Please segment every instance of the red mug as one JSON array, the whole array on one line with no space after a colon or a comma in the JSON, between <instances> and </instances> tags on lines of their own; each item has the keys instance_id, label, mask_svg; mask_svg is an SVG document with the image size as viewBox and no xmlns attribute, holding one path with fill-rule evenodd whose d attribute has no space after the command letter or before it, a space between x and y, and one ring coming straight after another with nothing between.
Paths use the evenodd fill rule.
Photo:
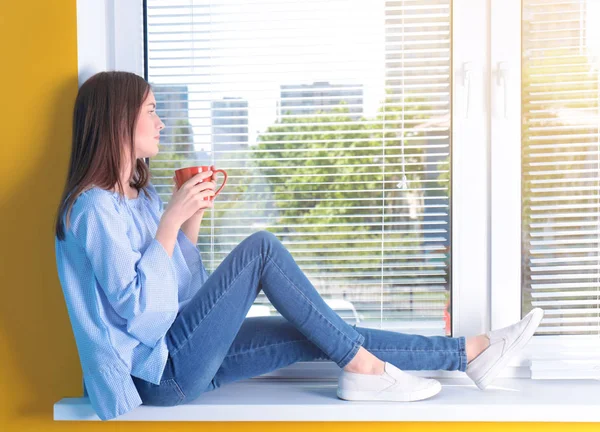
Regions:
<instances>
[{"instance_id":1,"label":"red mug","mask_svg":"<svg viewBox=\"0 0 600 432\"><path fill-rule=\"evenodd\" d=\"M222 173L224 176L223 182L219 188L215 191L215 195L211 197L205 197L204 200L212 200L218 195L225 185L227 180L227 173L221 169L217 169L213 166L194 166L192 167L188 167L175 170L176 184L179 189L184 183L195 175L201 172L212 171L213 173L212 177L205 180L206 181L213 179L217 173Z\"/></svg>"}]
</instances>

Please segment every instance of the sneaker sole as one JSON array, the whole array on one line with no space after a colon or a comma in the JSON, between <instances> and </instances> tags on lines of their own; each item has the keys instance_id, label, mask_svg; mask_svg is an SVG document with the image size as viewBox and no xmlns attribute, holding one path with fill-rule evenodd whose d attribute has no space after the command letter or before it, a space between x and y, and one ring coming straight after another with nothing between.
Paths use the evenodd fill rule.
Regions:
<instances>
[{"instance_id":1,"label":"sneaker sole","mask_svg":"<svg viewBox=\"0 0 600 432\"><path fill-rule=\"evenodd\" d=\"M513 345L484 375L481 379L475 381L476 386L482 390L484 390L489 385L500 371L508 362L515 353L517 351L524 347L533 335L538 327L544 315L543 310L540 312L534 312L527 326Z\"/></svg>"},{"instance_id":2,"label":"sneaker sole","mask_svg":"<svg viewBox=\"0 0 600 432\"><path fill-rule=\"evenodd\" d=\"M436 384L428 388L418 391L407 393L403 393L393 392L387 393L384 391L377 392L359 391L346 391L338 387L337 394L338 398L350 401L386 401L409 402L422 400L430 398L436 395L441 391L442 387L440 383L436 381Z\"/></svg>"}]
</instances>

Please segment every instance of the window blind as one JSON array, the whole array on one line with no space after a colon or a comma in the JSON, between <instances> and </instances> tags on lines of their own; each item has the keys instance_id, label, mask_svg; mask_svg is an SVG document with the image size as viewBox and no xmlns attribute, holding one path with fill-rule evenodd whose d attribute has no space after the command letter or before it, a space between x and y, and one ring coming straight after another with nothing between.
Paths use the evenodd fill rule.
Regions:
<instances>
[{"instance_id":1,"label":"window blind","mask_svg":"<svg viewBox=\"0 0 600 432\"><path fill-rule=\"evenodd\" d=\"M599 112L600 88L598 79L600 47L600 2L583 0L555 1L524 0L522 12L522 170L523 258L522 303L524 314L533 307L543 307L546 313L537 334L570 335L600 335L600 169Z\"/></svg>"},{"instance_id":2,"label":"window blind","mask_svg":"<svg viewBox=\"0 0 600 432\"><path fill-rule=\"evenodd\" d=\"M227 171L230 180L211 211L206 212L197 243L209 271L214 271L228 253L250 233L265 229L277 235L320 293L343 318L364 327L407 330L429 334L449 334L447 307L450 294L450 64L450 0L402 1L202 1L146 1L148 77L157 99L157 111L165 123L158 155L149 162L154 182L165 203L171 198L173 169L196 165L214 165ZM248 315L272 315L277 313L262 292Z\"/></svg>"}]
</instances>

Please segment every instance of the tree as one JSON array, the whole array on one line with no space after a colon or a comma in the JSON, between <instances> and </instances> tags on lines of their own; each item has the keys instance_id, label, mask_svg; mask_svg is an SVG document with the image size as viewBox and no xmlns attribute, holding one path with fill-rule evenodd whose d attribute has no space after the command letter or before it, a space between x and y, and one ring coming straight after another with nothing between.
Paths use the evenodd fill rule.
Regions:
<instances>
[{"instance_id":1,"label":"tree","mask_svg":"<svg viewBox=\"0 0 600 432\"><path fill-rule=\"evenodd\" d=\"M405 167L410 189L418 190L422 188L425 154L417 133L408 140L407 132L401 129L402 107L390 107L391 96L374 119L353 119L346 107L338 107L329 112L317 112L313 117L295 118L285 116L259 136L259 143L252 153L255 166L271 186L280 217L269 227L282 238L298 244L306 252L293 252L296 258L309 257L323 262L328 267L325 273L312 272L312 280L319 280L322 294L340 290L335 285L343 284L343 278L352 279L353 288L344 294L356 304L373 298L372 287L367 287L367 281L380 276L380 272L366 272L365 267L378 268L384 258L386 265L394 266L415 262L396 249L416 249L424 244L422 234L418 232L418 225L403 225L414 220L410 213L409 192L398 189L397 185L402 179L401 169L402 145L404 146ZM385 301L390 307L400 304L413 294L412 287L404 292L398 290L397 284L420 284L427 280L403 275L402 269L392 269L395 284L385 285ZM409 124L424 117L406 112L403 120ZM352 255L330 252L326 246L333 244L338 249L348 249ZM417 100L412 100L411 112L424 111ZM384 240L384 257L379 251ZM331 281L330 277L337 274L341 277ZM422 212L416 219L423 222ZM382 221L386 223L383 236Z\"/></svg>"},{"instance_id":2,"label":"tree","mask_svg":"<svg viewBox=\"0 0 600 432\"><path fill-rule=\"evenodd\" d=\"M172 192L173 183L172 180L174 170L183 166L189 159L194 157L193 134L192 128L187 119L177 119L172 129L161 144L165 150L160 151L151 161L150 165L153 175L153 183L157 188L160 193Z\"/></svg>"},{"instance_id":3,"label":"tree","mask_svg":"<svg viewBox=\"0 0 600 432\"><path fill-rule=\"evenodd\" d=\"M193 131L187 119L177 119L162 144L164 150L159 152L150 162L150 166L153 177L152 181L166 206L172 194L174 185L172 179L175 170L183 167L204 164L207 162L198 159L199 152L195 150L193 142ZM244 207L243 196L249 185L245 182L232 182L228 183L223 195L219 196L217 205L205 213L200 235L199 249L205 258L207 268L214 269L220 260L212 254L216 249L217 253L230 250L230 241L219 235L223 233L223 227L227 227L227 234L245 233L246 229L242 227L230 229L228 220L237 210ZM233 170L228 170L230 174L234 171L237 176L243 177L248 175L248 170L242 166ZM215 236L211 237L212 232Z\"/></svg>"}]
</instances>

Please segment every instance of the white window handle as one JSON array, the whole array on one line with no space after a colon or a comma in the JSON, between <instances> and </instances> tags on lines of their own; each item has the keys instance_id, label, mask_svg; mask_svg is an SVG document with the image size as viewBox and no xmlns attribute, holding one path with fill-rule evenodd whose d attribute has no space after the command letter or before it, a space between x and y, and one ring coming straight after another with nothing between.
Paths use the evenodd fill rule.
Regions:
<instances>
[{"instance_id":1,"label":"white window handle","mask_svg":"<svg viewBox=\"0 0 600 432\"><path fill-rule=\"evenodd\" d=\"M470 106L471 92L471 84L472 66L472 62L464 62L463 64L462 71L463 85L465 93L465 118L469 117Z\"/></svg>"},{"instance_id":2,"label":"white window handle","mask_svg":"<svg viewBox=\"0 0 600 432\"><path fill-rule=\"evenodd\" d=\"M499 62L497 67L496 76L496 83L498 87L503 86L503 113L504 119L508 119L508 111L507 113L508 105L508 84L509 70L507 62Z\"/></svg>"}]
</instances>

